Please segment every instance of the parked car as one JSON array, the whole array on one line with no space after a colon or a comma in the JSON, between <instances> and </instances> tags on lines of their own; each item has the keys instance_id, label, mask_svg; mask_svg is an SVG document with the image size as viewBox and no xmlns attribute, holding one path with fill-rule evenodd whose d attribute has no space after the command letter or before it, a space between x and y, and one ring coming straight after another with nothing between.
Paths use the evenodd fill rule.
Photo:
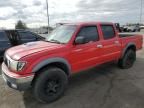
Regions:
<instances>
[{"instance_id":1,"label":"parked car","mask_svg":"<svg viewBox=\"0 0 144 108\"><path fill-rule=\"evenodd\" d=\"M118 32L122 32L121 29L120 24L119 23L115 23L116 28Z\"/></svg>"},{"instance_id":2,"label":"parked car","mask_svg":"<svg viewBox=\"0 0 144 108\"><path fill-rule=\"evenodd\" d=\"M68 79L71 75L92 67L108 62L117 61L119 67L125 69L132 67L136 59L136 51L141 49L143 41L142 35L118 34L116 29L115 24L111 23L95 22L84 22L82 23L75 23L65 24L56 28L46 39L46 41L33 42L14 47L7 50L5 54L4 61L2 64L2 75L8 86L14 89L22 91L32 88L32 91L36 99L42 102L51 102L56 100L62 96L66 88L68 83Z\"/></svg>"},{"instance_id":3,"label":"parked car","mask_svg":"<svg viewBox=\"0 0 144 108\"><path fill-rule=\"evenodd\" d=\"M29 42L36 41L44 39L44 38L36 34L29 31L23 30L0 30L0 59L2 58L5 51L7 49L13 46L19 45L25 43Z\"/></svg>"},{"instance_id":4,"label":"parked car","mask_svg":"<svg viewBox=\"0 0 144 108\"><path fill-rule=\"evenodd\" d=\"M116 28L118 32L123 32L127 31L127 27L123 26L119 26L121 25L119 23L115 23Z\"/></svg>"},{"instance_id":5,"label":"parked car","mask_svg":"<svg viewBox=\"0 0 144 108\"><path fill-rule=\"evenodd\" d=\"M123 32L128 32L128 26L123 26Z\"/></svg>"},{"instance_id":6,"label":"parked car","mask_svg":"<svg viewBox=\"0 0 144 108\"><path fill-rule=\"evenodd\" d=\"M134 26L128 26L127 31L130 32L139 32L140 31L140 27L136 25Z\"/></svg>"},{"instance_id":7,"label":"parked car","mask_svg":"<svg viewBox=\"0 0 144 108\"><path fill-rule=\"evenodd\" d=\"M140 26L140 29L144 29L144 26Z\"/></svg>"}]
</instances>

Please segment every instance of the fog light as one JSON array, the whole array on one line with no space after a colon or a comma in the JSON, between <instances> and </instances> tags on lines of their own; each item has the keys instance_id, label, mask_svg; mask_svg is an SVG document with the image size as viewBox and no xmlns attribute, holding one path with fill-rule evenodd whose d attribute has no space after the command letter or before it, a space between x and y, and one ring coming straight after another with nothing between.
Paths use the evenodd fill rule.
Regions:
<instances>
[{"instance_id":1,"label":"fog light","mask_svg":"<svg viewBox=\"0 0 144 108\"><path fill-rule=\"evenodd\" d=\"M17 89L17 85L12 83L11 82L11 86L16 89Z\"/></svg>"},{"instance_id":2,"label":"fog light","mask_svg":"<svg viewBox=\"0 0 144 108\"><path fill-rule=\"evenodd\" d=\"M3 73L2 72L2 76L5 82L7 82L7 81Z\"/></svg>"}]
</instances>

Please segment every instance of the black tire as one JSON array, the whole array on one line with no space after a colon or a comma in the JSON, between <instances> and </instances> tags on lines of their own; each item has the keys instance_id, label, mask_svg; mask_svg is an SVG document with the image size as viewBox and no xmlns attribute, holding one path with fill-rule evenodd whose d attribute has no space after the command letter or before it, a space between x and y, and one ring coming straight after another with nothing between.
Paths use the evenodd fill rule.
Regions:
<instances>
[{"instance_id":1,"label":"black tire","mask_svg":"<svg viewBox=\"0 0 144 108\"><path fill-rule=\"evenodd\" d=\"M60 98L63 94L67 86L68 82L68 77L62 69L55 67L50 67L48 68L44 68L46 69L42 70L41 74L37 75L37 76L34 82L33 87L33 92L36 99L41 102L48 103L52 102Z\"/></svg>"},{"instance_id":2,"label":"black tire","mask_svg":"<svg viewBox=\"0 0 144 108\"><path fill-rule=\"evenodd\" d=\"M123 58L119 60L118 64L120 68L125 69L131 68L133 65L136 59L136 52L135 51L130 49L131 50L126 51L126 52Z\"/></svg>"}]
</instances>

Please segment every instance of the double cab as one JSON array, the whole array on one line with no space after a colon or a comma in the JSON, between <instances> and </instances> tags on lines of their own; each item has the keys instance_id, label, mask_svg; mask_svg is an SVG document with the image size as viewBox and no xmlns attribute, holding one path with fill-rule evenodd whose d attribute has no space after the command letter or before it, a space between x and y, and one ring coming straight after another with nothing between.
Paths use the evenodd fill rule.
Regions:
<instances>
[{"instance_id":1,"label":"double cab","mask_svg":"<svg viewBox=\"0 0 144 108\"><path fill-rule=\"evenodd\" d=\"M142 49L143 39L142 35L124 34L119 34L117 31L114 23L102 22L81 22L79 23L70 23L64 24L58 27L50 34L46 37L45 41L32 42L28 43L8 49L5 53L4 57L4 61L2 64L2 74L3 78L8 85L10 87L14 89L22 91L31 88L36 99L42 102L51 102L56 100L60 98L63 94L68 84L68 79L71 75L79 72L86 69L105 63L113 61L117 62L119 67L123 69L127 69L133 66L136 59L136 50Z\"/></svg>"}]
</instances>

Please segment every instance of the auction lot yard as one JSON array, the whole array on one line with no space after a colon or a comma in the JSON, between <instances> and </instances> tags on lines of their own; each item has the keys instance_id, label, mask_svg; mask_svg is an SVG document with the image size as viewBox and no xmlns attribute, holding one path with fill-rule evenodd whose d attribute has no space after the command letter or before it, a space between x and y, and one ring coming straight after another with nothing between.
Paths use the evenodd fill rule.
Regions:
<instances>
[{"instance_id":1,"label":"auction lot yard","mask_svg":"<svg viewBox=\"0 0 144 108\"><path fill-rule=\"evenodd\" d=\"M0 108L144 108L144 49L142 50L137 52L137 59L133 67L129 69L124 70L120 69L114 64L113 63L100 66L77 74L70 78L70 82L67 90L62 98L55 102L48 104L43 104L36 101L32 96L30 91L23 92L19 92L14 90L7 87L3 80L1 76L0 77Z\"/></svg>"}]
</instances>

